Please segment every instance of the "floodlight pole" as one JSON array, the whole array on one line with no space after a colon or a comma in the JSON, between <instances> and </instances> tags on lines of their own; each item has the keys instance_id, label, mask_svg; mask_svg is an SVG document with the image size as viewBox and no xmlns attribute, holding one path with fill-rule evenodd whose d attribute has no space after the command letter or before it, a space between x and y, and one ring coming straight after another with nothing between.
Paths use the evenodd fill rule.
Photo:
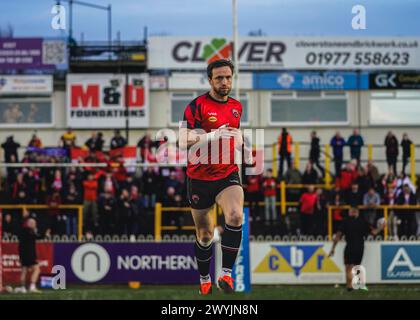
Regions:
<instances>
[{"instance_id":1,"label":"floodlight pole","mask_svg":"<svg viewBox=\"0 0 420 320\"><path fill-rule=\"evenodd\" d=\"M72 39L73 35L73 4L75 4L83 6L102 10L105 10L109 13L107 14L108 26L107 30L108 36L108 45L111 46L112 42L112 21L111 17L112 13L112 8L110 4L107 6L103 6L89 3L76 0L61 0L57 1L58 6L59 5L61 1L68 2L69 4L69 38Z\"/></svg>"},{"instance_id":2,"label":"floodlight pole","mask_svg":"<svg viewBox=\"0 0 420 320\"><path fill-rule=\"evenodd\" d=\"M239 102L240 100L240 92L239 73L239 68L238 49L239 45L238 44L238 38L237 17L237 2L236 0L232 0L232 4L233 26L233 58L235 65L234 73L235 89L235 97Z\"/></svg>"}]
</instances>

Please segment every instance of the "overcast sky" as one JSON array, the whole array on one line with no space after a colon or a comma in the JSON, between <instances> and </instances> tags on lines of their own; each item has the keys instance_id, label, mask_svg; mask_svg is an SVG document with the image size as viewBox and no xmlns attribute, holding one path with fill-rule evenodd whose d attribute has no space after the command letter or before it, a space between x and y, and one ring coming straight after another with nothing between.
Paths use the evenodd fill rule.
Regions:
<instances>
[{"instance_id":1,"label":"overcast sky","mask_svg":"<svg viewBox=\"0 0 420 320\"><path fill-rule=\"evenodd\" d=\"M260 29L267 35L324 35L385 36L393 35L420 36L420 0L273 0L238 0L238 13L239 35L246 35L249 31ZM82 1L103 5L112 4L112 17L113 39L120 30L122 40L142 40L144 26L148 27L149 35L163 34L172 35L224 35L232 35L231 0L84 0ZM51 9L56 1L50 0L0 0L0 27L4 28L9 24L13 26L15 37L51 37L64 35L69 31L56 31L51 28ZM78 40L83 31L85 40L107 40L106 11L74 5L74 35ZM367 16L367 30L355 30L351 29L352 7L357 4L365 5ZM69 22L68 3L62 2L67 9L67 27Z\"/></svg>"}]
</instances>

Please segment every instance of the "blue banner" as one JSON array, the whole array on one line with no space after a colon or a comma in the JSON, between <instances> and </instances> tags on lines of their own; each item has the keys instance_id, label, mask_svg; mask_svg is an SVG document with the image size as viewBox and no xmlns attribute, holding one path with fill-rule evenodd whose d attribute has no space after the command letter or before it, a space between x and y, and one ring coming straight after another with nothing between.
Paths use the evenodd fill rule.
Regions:
<instances>
[{"instance_id":1,"label":"blue banner","mask_svg":"<svg viewBox=\"0 0 420 320\"><path fill-rule=\"evenodd\" d=\"M67 157L68 155L68 153L66 149L58 147L48 147L44 148L28 147L27 150L28 152L42 154L54 157Z\"/></svg>"},{"instance_id":2,"label":"blue banner","mask_svg":"<svg viewBox=\"0 0 420 320\"><path fill-rule=\"evenodd\" d=\"M243 233L242 238L241 246L239 250L235 265L232 271L232 275L235 280L235 292L243 292L247 293L251 292L251 287L250 254L250 241L249 236L250 232L249 225L249 208L244 208L243 218L242 233Z\"/></svg>"},{"instance_id":3,"label":"blue banner","mask_svg":"<svg viewBox=\"0 0 420 320\"><path fill-rule=\"evenodd\" d=\"M420 280L420 244L409 244L405 245L381 245L381 280Z\"/></svg>"},{"instance_id":4,"label":"blue banner","mask_svg":"<svg viewBox=\"0 0 420 320\"><path fill-rule=\"evenodd\" d=\"M369 85L368 75L364 73L359 74L355 72L303 72L292 71L288 72L271 72L253 73L253 88L261 90L349 90L368 89Z\"/></svg>"}]
</instances>

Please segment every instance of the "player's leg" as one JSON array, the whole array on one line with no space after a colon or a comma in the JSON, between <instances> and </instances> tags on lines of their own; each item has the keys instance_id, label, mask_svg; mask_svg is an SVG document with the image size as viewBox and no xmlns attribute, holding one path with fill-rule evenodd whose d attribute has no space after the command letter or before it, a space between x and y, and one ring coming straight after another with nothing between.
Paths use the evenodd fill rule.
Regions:
<instances>
[{"instance_id":1,"label":"player's leg","mask_svg":"<svg viewBox=\"0 0 420 320\"><path fill-rule=\"evenodd\" d=\"M40 273L40 268L39 264L36 264L32 266L32 273L30 281L30 286L29 291L32 293L39 293L40 291L36 288L36 284L38 280Z\"/></svg>"},{"instance_id":2,"label":"player's leg","mask_svg":"<svg viewBox=\"0 0 420 320\"><path fill-rule=\"evenodd\" d=\"M25 266L22 266L22 268L20 276L20 280L21 286L14 289L16 290L13 290L17 293L25 293L27 292L26 287L26 278L28 270L29 269Z\"/></svg>"},{"instance_id":3,"label":"player's leg","mask_svg":"<svg viewBox=\"0 0 420 320\"><path fill-rule=\"evenodd\" d=\"M240 246L242 238L243 208L244 195L242 187L239 185L230 185L221 191L216 197L216 201L221 207L223 211L225 219L225 228L222 237L221 245L222 249L222 274L218 282L220 287L227 293L233 292L234 289L231 274Z\"/></svg>"},{"instance_id":4,"label":"player's leg","mask_svg":"<svg viewBox=\"0 0 420 320\"><path fill-rule=\"evenodd\" d=\"M354 266L355 265L350 264L346 264L345 266L346 278L346 287L348 291L349 291L353 290L352 283L353 274L352 276L352 270Z\"/></svg>"},{"instance_id":5,"label":"player's leg","mask_svg":"<svg viewBox=\"0 0 420 320\"><path fill-rule=\"evenodd\" d=\"M200 275L200 294L206 294L211 293L211 289L210 266L212 256L213 236L214 226L210 214L212 207L205 209L192 209L192 214L196 229L196 241L194 246L195 254Z\"/></svg>"}]
</instances>

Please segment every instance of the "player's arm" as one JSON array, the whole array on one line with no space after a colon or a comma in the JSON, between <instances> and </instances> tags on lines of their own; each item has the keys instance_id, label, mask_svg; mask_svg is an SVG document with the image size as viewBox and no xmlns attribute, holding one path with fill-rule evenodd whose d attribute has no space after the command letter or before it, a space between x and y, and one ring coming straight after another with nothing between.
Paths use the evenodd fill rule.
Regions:
<instances>
[{"instance_id":1,"label":"player's arm","mask_svg":"<svg viewBox=\"0 0 420 320\"><path fill-rule=\"evenodd\" d=\"M217 129L210 132L206 133L201 129L197 129L183 128L180 129L179 146L182 149L187 149L196 144L200 145L204 145L212 141L218 140L224 137L230 137L231 135L228 129L227 130L227 125L223 125Z\"/></svg>"},{"instance_id":2,"label":"player's arm","mask_svg":"<svg viewBox=\"0 0 420 320\"><path fill-rule=\"evenodd\" d=\"M370 229L370 233L375 236L382 232L383 229L385 228L386 220L384 220L383 223L380 224L378 228L374 228Z\"/></svg>"},{"instance_id":3,"label":"player's arm","mask_svg":"<svg viewBox=\"0 0 420 320\"><path fill-rule=\"evenodd\" d=\"M343 232L339 231L334 235L333 244L333 246L328 256L331 257L334 255L335 251L335 249L338 243L342 238L342 233Z\"/></svg>"}]
</instances>

